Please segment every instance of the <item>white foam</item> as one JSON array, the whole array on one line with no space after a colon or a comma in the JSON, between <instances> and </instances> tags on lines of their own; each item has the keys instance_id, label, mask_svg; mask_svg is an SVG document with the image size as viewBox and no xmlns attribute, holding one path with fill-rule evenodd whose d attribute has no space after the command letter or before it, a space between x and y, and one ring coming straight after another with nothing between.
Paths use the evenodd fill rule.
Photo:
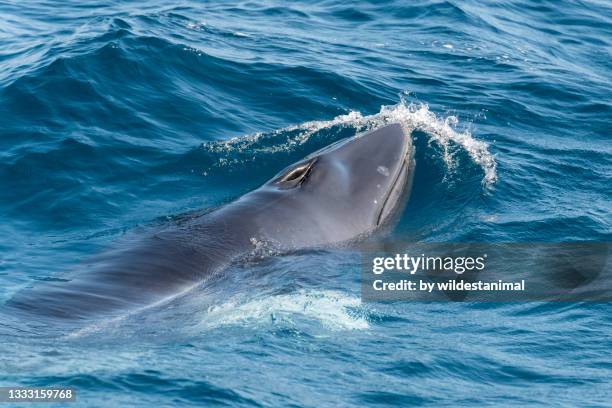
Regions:
<instances>
[{"instance_id":1,"label":"white foam","mask_svg":"<svg viewBox=\"0 0 612 408\"><path fill-rule=\"evenodd\" d=\"M295 293L272 296L244 301L238 300L231 300L223 304L210 307L206 313L202 325L208 328L231 325L254 325L268 324L276 322L293 322L295 317L300 317L316 321L327 328L334 330L358 330L367 329L369 325L364 313L359 313L358 310L362 307L359 297L353 296L335 291L310 291L302 290Z\"/></svg>"},{"instance_id":2,"label":"white foam","mask_svg":"<svg viewBox=\"0 0 612 408\"><path fill-rule=\"evenodd\" d=\"M322 130L336 127L347 128L353 128L356 132L360 132L374 129L390 123L400 123L408 133L417 130L424 132L428 137L442 148L444 161L449 171L453 171L456 166L456 162L451 145L455 144L466 152L474 163L481 167L484 174L483 183L486 188L491 187L497 180L497 165L494 157L490 152L488 143L474 138L469 130L457 131L458 118L453 116L440 117L430 110L426 103L409 103L402 99L397 105L383 105L377 114L365 116L356 110L336 117L331 120L311 121L275 130L271 132L260 132L250 135L232 138L228 140L207 145L208 149L215 151L228 151L250 149L254 152L269 152L286 151L304 143L313 135ZM276 143L272 146L260 146L256 143L263 137L267 137L290 133L290 135L284 143Z\"/></svg>"}]
</instances>

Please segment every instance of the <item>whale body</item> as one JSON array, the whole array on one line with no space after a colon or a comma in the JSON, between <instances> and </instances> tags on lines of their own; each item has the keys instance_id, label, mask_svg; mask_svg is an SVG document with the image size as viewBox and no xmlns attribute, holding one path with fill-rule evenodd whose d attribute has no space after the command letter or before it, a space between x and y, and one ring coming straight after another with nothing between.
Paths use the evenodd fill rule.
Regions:
<instances>
[{"instance_id":1,"label":"whale body","mask_svg":"<svg viewBox=\"0 0 612 408\"><path fill-rule=\"evenodd\" d=\"M145 236L133 238L119 247L96 256L62 282L48 282L20 292L8 302L9 306L22 312L58 318L83 319L98 315L145 307L200 284L209 276L219 273L235 259L252 251L258 242L264 242L279 252L349 242L369 234L392 220L409 193L414 165L412 140L399 124L391 124L335 143L312 154L287 168L257 189L220 208L198 216L187 217L182 222L164 226Z\"/></svg>"}]
</instances>

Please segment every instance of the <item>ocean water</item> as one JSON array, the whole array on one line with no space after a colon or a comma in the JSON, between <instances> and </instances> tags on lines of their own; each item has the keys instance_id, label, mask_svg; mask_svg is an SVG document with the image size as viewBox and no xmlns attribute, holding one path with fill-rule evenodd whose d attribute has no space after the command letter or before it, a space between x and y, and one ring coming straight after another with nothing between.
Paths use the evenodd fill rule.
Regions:
<instances>
[{"instance_id":1,"label":"ocean water","mask_svg":"<svg viewBox=\"0 0 612 408\"><path fill-rule=\"evenodd\" d=\"M40 281L56 280L126 234L187 212L219 206L253 189L296 160L339 139L395 121L411 129L416 148L416 171L412 195L392 236L398 239L423 242L535 242L610 241L612 226L611 64L612 6L608 1L403 1L201 2L155 0L135 2L6 1L0 7L0 303ZM273 254L255 262L230 267L224 285L199 288L180 301L79 328L24 326L8 313L0 313L0 385L75 386L79 406L303 406L426 405L433 406L516 405L609 406L612 396L612 314L608 303L370 303L361 301L358 250L324 248L285 255Z\"/></svg>"}]
</instances>

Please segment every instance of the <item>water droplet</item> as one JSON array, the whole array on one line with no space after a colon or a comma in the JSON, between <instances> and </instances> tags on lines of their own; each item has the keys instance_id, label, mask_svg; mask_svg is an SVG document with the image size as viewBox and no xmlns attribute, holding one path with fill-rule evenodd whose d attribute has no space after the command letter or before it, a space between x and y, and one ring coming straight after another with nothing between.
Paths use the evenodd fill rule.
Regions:
<instances>
[{"instance_id":1,"label":"water droplet","mask_svg":"<svg viewBox=\"0 0 612 408\"><path fill-rule=\"evenodd\" d=\"M390 175L389 169L387 167L383 166L378 166L377 171L379 173L387 177Z\"/></svg>"}]
</instances>

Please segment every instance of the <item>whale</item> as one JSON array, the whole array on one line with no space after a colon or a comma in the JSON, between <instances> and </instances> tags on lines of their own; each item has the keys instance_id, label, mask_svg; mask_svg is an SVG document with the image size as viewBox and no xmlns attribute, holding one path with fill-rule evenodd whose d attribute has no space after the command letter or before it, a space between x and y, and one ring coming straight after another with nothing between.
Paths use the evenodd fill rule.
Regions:
<instances>
[{"instance_id":1,"label":"whale","mask_svg":"<svg viewBox=\"0 0 612 408\"><path fill-rule=\"evenodd\" d=\"M287 251L346 244L363 239L378 230L393 224L409 196L415 164L411 137L400 124L393 123L343 139L313 153L286 168L258 188L227 204L206 212L179 217L179 221L156 227L142 236L137 234L85 261L71 273L51 282L44 282L18 292L7 304L15 311L60 319L87 319L102 315L112 316L127 311L143 308L203 284L212 276L218 276L233 262L251 253L262 244L280 254Z\"/></svg>"}]
</instances>

